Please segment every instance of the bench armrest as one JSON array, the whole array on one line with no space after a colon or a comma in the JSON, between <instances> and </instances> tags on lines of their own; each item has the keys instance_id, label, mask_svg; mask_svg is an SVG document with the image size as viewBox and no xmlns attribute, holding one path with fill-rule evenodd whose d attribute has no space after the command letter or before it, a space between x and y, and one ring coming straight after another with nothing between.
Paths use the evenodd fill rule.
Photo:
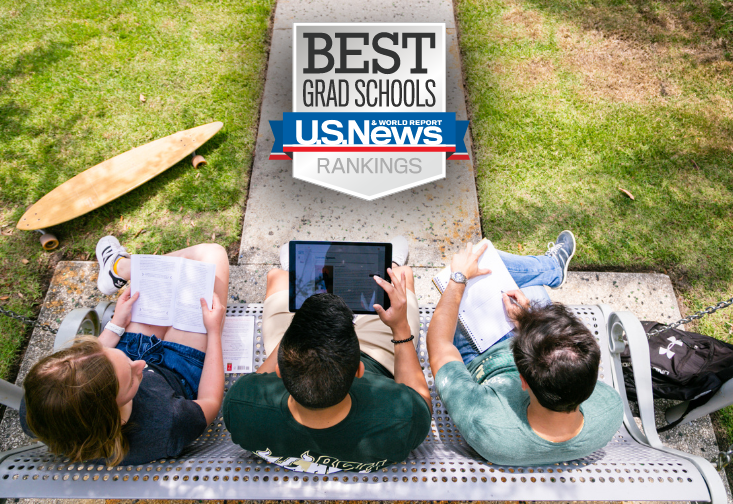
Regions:
<instances>
[{"instance_id":1,"label":"bench armrest","mask_svg":"<svg viewBox=\"0 0 733 504\"><path fill-rule=\"evenodd\" d=\"M712 503L717 504L727 503L726 491L720 476L711 463L703 458L664 446L660 439L656 429L649 348L646 334L639 320L631 312L612 312L607 320L609 347L613 363L614 384L622 399L624 407L624 423L630 434L639 442L665 452L683 457L693 463L700 471L708 486ZM627 343L629 347L635 384L643 434L639 429L631 412L626 393L623 376L620 355Z\"/></svg>"}]
</instances>

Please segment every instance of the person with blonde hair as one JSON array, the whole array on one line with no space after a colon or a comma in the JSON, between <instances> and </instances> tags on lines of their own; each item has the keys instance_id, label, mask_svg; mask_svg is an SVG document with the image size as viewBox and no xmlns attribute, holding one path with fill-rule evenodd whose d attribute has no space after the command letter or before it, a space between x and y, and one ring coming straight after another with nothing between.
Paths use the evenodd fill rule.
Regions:
<instances>
[{"instance_id":1,"label":"person with blonde hair","mask_svg":"<svg viewBox=\"0 0 733 504\"><path fill-rule=\"evenodd\" d=\"M224 394L224 376L221 339L229 281L229 266L225 248L215 244L200 244L167 255L216 264L212 309L201 299L202 316L206 334L183 331L175 328L131 322L132 308L140 293L131 294L129 287L119 297L113 318L98 338L89 336L75 339L70 346L42 359L30 370L23 383L25 393L20 410L21 425L26 433L44 442L52 453L66 456L73 462L89 460L103 461L109 465L138 464L180 455L186 445L194 441L218 415ZM98 241L97 252L100 268L98 286L106 294L113 294L131 278L131 257L114 237L108 236Z\"/></svg>"}]
</instances>

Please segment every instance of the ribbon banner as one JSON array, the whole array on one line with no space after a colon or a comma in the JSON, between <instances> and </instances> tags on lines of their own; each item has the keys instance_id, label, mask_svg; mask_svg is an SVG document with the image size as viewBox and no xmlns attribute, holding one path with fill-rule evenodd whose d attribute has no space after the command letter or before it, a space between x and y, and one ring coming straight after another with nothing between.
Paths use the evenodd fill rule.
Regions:
<instances>
[{"instance_id":1,"label":"ribbon banner","mask_svg":"<svg viewBox=\"0 0 733 504\"><path fill-rule=\"evenodd\" d=\"M292 152L313 152L336 153L357 152L380 153L418 152L446 152L448 160L469 160L464 138L470 121L457 121L455 113L431 112L285 112L282 121L270 121L275 140L269 160L292 160Z\"/></svg>"}]
</instances>

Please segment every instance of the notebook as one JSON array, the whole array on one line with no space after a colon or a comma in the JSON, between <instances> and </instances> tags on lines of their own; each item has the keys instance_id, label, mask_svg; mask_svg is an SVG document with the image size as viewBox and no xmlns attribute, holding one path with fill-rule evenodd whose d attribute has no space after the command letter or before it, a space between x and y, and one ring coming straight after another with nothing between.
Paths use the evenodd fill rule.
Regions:
<instances>
[{"instance_id":1,"label":"notebook","mask_svg":"<svg viewBox=\"0 0 733 504\"><path fill-rule=\"evenodd\" d=\"M518 288L490 240L484 239L475 246L473 250L477 250L486 242L488 247L479 260L479 269L489 268L492 274L472 278L468 282L459 307L458 321L463 331L476 351L482 353L515 327L506 314L502 299L502 291L510 291ZM451 271L449 265L433 278L433 283L442 294L450 280Z\"/></svg>"}]
</instances>

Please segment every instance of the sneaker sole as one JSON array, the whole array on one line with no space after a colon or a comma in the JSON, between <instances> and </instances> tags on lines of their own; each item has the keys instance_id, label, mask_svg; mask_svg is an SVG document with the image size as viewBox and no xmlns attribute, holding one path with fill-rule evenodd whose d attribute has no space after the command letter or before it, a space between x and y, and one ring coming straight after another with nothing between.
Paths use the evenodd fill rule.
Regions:
<instances>
[{"instance_id":1,"label":"sneaker sole","mask_svg":"<svg viewBox=\"0 0 733 504\"><path fill-rule=\"evenodd\" d=\"M573 242L573 251L571 255L567 259L564 268L563 275L563 279L560 285L556 287L550 287L553 289L558 289L562 287L566 283L568 275L567 274L570 261L574 256L576 249L577 245L576 240L574 234L569 230L565 230L571 234Z\"/></svg>"}]
</instances>

